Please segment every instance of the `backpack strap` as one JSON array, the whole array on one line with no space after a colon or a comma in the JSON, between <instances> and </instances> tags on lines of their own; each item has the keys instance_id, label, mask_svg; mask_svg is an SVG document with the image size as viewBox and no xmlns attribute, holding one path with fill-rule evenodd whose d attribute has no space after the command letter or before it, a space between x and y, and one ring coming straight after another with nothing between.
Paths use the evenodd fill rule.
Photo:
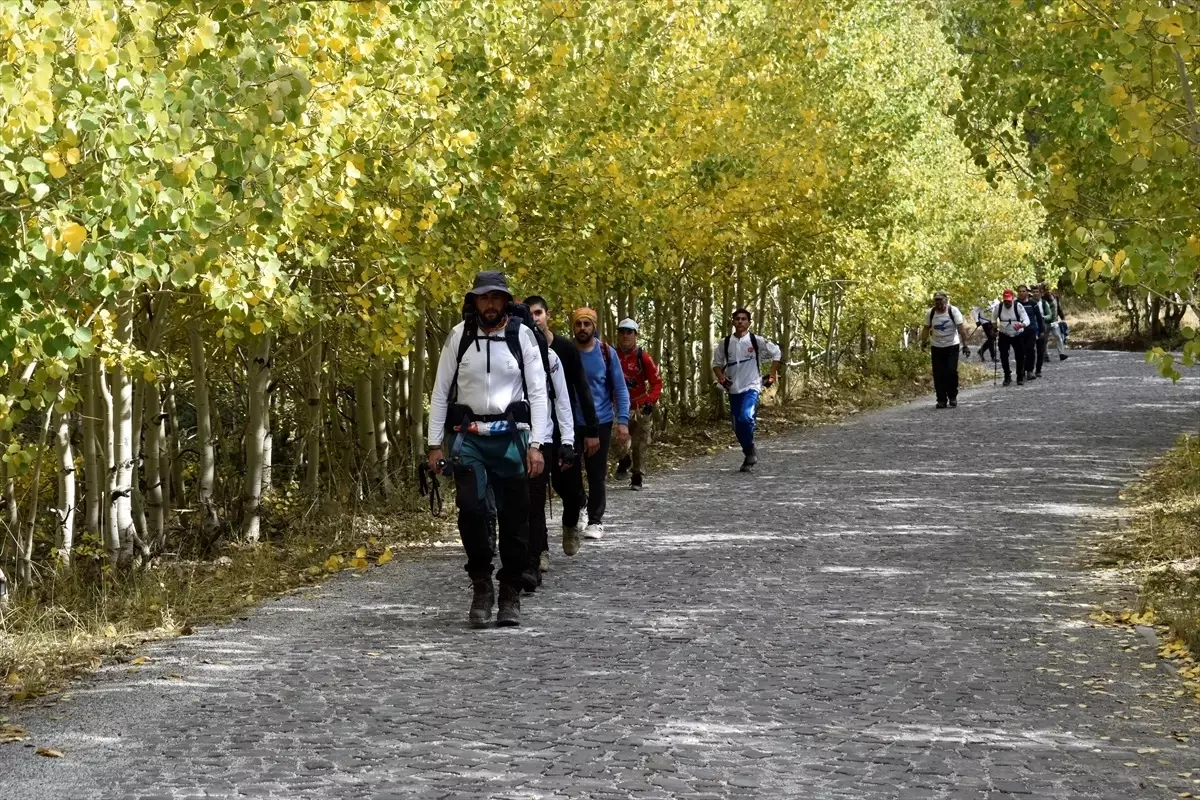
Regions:
<instances>
[{"instance_id":1,"label":"backpack strap","mask_svg":"<svg viewBox=\"0 0 1200 800\"><path fill-rule=\"evenodd\" d=\"M521 374L522 386L525 401L529 403L529 397L526 380L525 367L520 336L523 325L520 319L510 316L507 322L504 335L507 346L517 363Z\"/></svg>"},{"instance_id":2,"label":"backpack strap","mask_svg":"<svg viewBox=\"0 0 1200 800\"><path fill-rule=\"evenodd\" d=\"M605 367L605 382L609 397L611 402L613 395L613 385L611 373L611 348L602 340L599 342Z\"/></svg>"},{"instance_id":3,"label":"backpack strap","mask_svg":"<svg viewBox=\"0 0 1200 800\"><path fill-rule=\"evenodd\" d=\"M472 321L468 321L464 326L456 354L455 370L451 385L449 396L451 406L457 402L458 391L457 382L462 359L471 345L478 340L478 327Z\"/></svg>"},{"instance_id":4,"label":"backpack strap","mask_svg":"<svg viewBox=\"0 0 1200 800\"><path fill-rule=\"evenodd\" d=\"M755 357L757 372L761 375L761 347L758 339L751 331L749 334L750 341L755 353Z\"/></svg>"},{"instance_id":5,"label":"backpack strap","mask_svg":"<svg viewBox=\"0 0 1200 800\"><path fill-rule=\"evenodd\" d=\"M647 372L644 359L645 353L643 349L639 346L636 351L637 362L640 370L643 384L647 381Z\"/></svg>"}]
</instances>

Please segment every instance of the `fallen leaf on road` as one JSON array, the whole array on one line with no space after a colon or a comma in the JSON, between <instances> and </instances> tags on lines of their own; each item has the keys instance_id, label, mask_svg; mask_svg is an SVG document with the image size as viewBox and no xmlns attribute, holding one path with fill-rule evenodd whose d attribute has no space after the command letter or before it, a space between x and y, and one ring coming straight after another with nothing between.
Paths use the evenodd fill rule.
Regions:
<instances>
[{"instance_id":1,"label":"fallen leaf on road","mask_svg":"<svg viewBox=\"0 0 1200 800\"><path fill-rule=\"evenodd\" d=\"M64 758L64 753L56 749L44 747L39 747L35 750L37 755L50 758Z\"/></svg>"}]
</instances>

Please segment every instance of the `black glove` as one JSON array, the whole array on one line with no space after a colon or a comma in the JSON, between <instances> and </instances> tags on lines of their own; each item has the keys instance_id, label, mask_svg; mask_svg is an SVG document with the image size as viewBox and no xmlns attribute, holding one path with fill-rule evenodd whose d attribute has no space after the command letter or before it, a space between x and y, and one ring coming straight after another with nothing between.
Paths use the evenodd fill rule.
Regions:
<instances>
[{"instance_id":1,"label":"black glove","mask_svg":"<svg viewBox=\"0 0 1200 800\"><path fill-rule=\"evenodd\" d=\"M655 408L653 404L646 404L642 406L642 415L649 416L653 414Z\"/></svg>"},{"instance_id":2,"label":"black glove","mask_svg":"<svg viewBox=\"0 0 1200 800\"><path fill-rule=\"evenodd\" d=\"M774 386L776 381L774 376L768 375L762 381L764 389L769 389Z\"/></svg>"},{"instance_id":3,"label":"black glove","mask_svg":"<svg viewBox=\"0 0 1200 800\"><path fill-rule=\"evenodd\" d=\"M965 357L969 357L971 353L969 346L968 347L965 343L962 347L962 355Z\"/></svg>"},{"instance_id":4,"label":"black glove","mask_svg":"<svg viewBox=\"0 0 1200 800\"><path fill-rule=\"evenodd\" d=\"M560 467L564 471L568 469L574 464L576 457L575 451L571 445L567 444L563 444L558 447L558 455Z\"/></svg>"}]
</instances>

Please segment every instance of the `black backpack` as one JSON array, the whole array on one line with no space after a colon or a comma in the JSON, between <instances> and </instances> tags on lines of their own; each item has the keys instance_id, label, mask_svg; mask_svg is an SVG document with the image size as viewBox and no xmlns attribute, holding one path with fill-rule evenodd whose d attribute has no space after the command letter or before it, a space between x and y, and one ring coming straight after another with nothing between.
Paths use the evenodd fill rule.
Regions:
<instances>
[{"instance_id":1,"label":"black backpack","mask_svg":"<svg viewBox=\"0 0 1200 800\"><path fill-rule=\"evenodd\" d=\"M521 372L522 386L526 402L528 402L528 393L523 356L520 338L521 327L529 328L533 332L540 353L546 380L547 395L552 414L556 395L550 375L549 346L544 334L534 323L527 304L519 303L510 303L506 311L508 318L502 337L498 335L489 335L482 338L494 341L504 340L517 363ZM457 381L459 366L468 349L480 339L477 319L469 297L464 299L463 316L465 324L456 357L456 364L450 399L451 405L457 400Z\"/></svg>"},{"instance_id":2,"label":"black backpack","mask_svg":"<svg viewBox=\"0 0 1200 800\"><path fill-rule=\"evenodd\" d=\"M953 326L954 323L954 315L957 309L948 303L946 311ZM928 327L932 327L932 323L936 308L930 308L928 319ZM961 318L961 312L958 312Z\"/></svg>"}]
</instances>

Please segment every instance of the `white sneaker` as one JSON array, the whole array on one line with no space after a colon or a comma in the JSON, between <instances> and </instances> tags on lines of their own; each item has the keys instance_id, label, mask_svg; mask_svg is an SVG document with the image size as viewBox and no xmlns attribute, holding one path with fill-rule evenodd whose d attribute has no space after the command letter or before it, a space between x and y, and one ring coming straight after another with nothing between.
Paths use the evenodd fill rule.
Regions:
<instances>
[{"instance_id":1,"label":"white sneaker","mask_svg":"<svg viewBox=\"0 0 1200 800\"><path fill-rule=\"evenodd\" d=\"M603 524L588 524L584 529L582 534L584 539L599 540L603 538L604 532Z\"/></svg>"}]
</instances>

